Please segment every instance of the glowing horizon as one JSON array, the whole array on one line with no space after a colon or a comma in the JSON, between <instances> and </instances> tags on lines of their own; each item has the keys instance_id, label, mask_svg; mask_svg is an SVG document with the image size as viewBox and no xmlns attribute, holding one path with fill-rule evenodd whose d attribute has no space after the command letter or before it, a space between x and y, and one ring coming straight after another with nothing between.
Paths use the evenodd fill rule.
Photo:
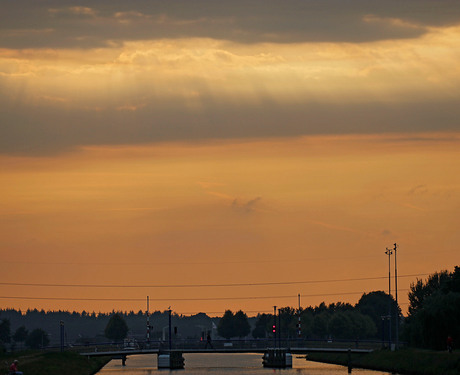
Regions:
<instances>
[{"instance_id":1,"label":"glowing horizon","mask_svg":"<svg viewBox=\"0 0 460 375\"><path fill-rule=\"evenodd\" d=\"M459 239L460 95L460 8L449 1L439 1L435 8L428 0L378 3L356 0L351 7L338 0L330 0L327 7L310 0L266 3L250 0L225 3L197 0L202 6L181 0L175 2L106 0L66 4L59 0L34 1L28 0L0 4L5 16L0 23L0 210L1 307L103 311L144 309L146 295L152 299L152 309L163 310L170 306L177 312L271 311L272 305L296 307L299 292L304 306L336 302L356 303L364 292L388 289L386 248L398 244L399 293L403 311L407 309L407 290L416 277L454 268ZM190 288L86 288L69 285L228 285Z\"/></svg>"},{"instance_id":2,"label":"glowing horizon","mask_svg":"<svg viewBox=\"0 0 460 375\"><path fill-rule=\"evenodd\" d=\"M144 297L150 295L152 307L163 310L170 305L180 312L203 312L229 308L267 311L277 296L293 296L276 303L296 304L298 292L307 305L338 301L356 303L364 292L387 289L387 259L383 251L395 242L399 244L398 259L400 275L425 274L454 267L455 212L450 209L459 202L453 194L460 185L459 179L453 172L459 166L458 136L427 134L414 141L410 135L308 137L292 139L190 144L168 144L137 147L90 147L55 159L8 157L2 174L10 183L2 188L3 215L11 221L2 231L6 280L15 280L16 269L21 268L21 283L140 285L210 284L269 283L251 287L197 288L70 288L73 298L134 298L138 301L92 301L2 300L10 307L57 306L86 310L110 311L118 305L123 310L142 309ZM14 296L32 297L40 290L39 296L65 298L69 290L64 287L7 286ZM451 239L434 258L428 251L440 241L429 233L415 233L428 224L442 237ZM407 286L417 278L403 277L400 281L399 301L407 304ZM370 278L374 280L326 283L330 276L334 279ZM342 251L351 244L354 249L350 254ZM451 216L450 225L439 218ZM268 285L292 281L291 285ZM299 284L294 282L315 281L322 282ZM448 158L452 165L442 165ZM415 255L418 263L410 264Z\"/></svg>"}]
</instances>

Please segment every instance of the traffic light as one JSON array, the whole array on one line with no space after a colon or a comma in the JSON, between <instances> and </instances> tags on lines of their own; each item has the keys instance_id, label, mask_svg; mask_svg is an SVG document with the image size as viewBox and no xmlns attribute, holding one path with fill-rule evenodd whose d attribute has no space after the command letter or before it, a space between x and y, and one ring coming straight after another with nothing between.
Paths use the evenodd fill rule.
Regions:
<instances>
[{"instance_id":1,"label":"traffic light","mask_svg":"<svg viewBox=\"0 0 460 375\"><path fill-rule=\"evenodd\" d=\"M275 333L276 333L276 327L275 323L272 327L272 332Z\"/></svg>"}]
</instances>

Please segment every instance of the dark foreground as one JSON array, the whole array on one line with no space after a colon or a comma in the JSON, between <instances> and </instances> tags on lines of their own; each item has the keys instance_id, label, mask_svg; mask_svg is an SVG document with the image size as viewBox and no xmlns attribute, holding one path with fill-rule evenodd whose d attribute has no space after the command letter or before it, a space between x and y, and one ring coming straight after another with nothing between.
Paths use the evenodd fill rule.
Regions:
<instances>
[{"instance_id":1,"label":"dark foreground","mask_svg":"<svg viewBox=\"0 0 460 375\"><path fill-rule=\"evenodd\" d=\"M453 353L406 348L393 352L386 350L381 350L368 354L362 355L352 354L352 367L360 368L411 375L456 375L460 374L460 352L453 352ZM308 360L327 363L344 365L347 366L348 362L348 358L347 354L313 353L307 356Z\"/></svg>"},{"instance_id":2,"label":"dark foreground","mask_svg":"<svg viewBox=\"0 0 460 375\"><path fill-rule=\"evenodd\" d=\"M352 367L411 375L460 375L460 351L452 353L405 348L395 352L384 350L376 351L369 354L352 354ZM111 357L101 357L87 358L75 352L66 352L62 353L56 352L29 351L13 354L1 355L0 359L3 369L0 374L7 374L9 364L15 359L19 359L19 369L26 375L58 374L75 375L92 375L96 373L106 364L110 361ZM348 355L344 353L312 353L307 356L307 360L348 366Z\"/></svg>"},{"instance_id":3,"label":"dark foreground","mask_svg":"<svg viewBox=\"0 0 460 375\"><path fill-rule=\"evenodd\" d=\"M14 354L14 358L11 354L1 356L1 360L3 371L0 371L0 374L7 374L9 365L14 359L18 359L19 363L19 370L26 375L60 374L71 375L92 375L98 372L104 365L110 361L111 357L98 357L89 359L74 352L65 352L63 353L57 352L28 351Z\"/></svg>"}]
</instances>

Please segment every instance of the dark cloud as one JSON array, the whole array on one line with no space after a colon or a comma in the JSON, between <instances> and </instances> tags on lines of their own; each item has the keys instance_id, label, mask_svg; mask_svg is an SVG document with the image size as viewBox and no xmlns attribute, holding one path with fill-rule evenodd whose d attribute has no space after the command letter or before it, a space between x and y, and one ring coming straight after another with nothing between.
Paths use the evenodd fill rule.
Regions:
<instances>
[{"instance_id":1,"label":"dark cloud","mask_svg":"<svg viewBox=\"0 0 460 375\"><path fill-rule=\"evenodd\" d=\"M124 103L122 94L114 94L108 89L93 100L82 100L85 106L66 102L67 97L59 98L59 91L47 90L33 92L39 99L28 99L27 78L21 79L22 70L7 65L0 80L0 153L42 154L59 152L83 145L137 144L164 141L292 136L319 134L373 133L400 132L411 133L458 130L460 114L456 93L433 92L411 100L364 100L357 102L348 100L347 95L334 94L335 101L320 100L314 95L286 100L276 92L264 91L252 102L243 98L214 95L199 78L193 76L185 83L199 91L199 109L189 107L180 93L168 98L154 92L156 80L138 79L139 90L133 89L133 97ZM347 1L341 0L319 1L299 0L267 1L251 0L217 1L213 0L149 1L131 0L71 1L62 0L22 1L0 2L0 48L88 48L133 40L188 37L205 37L231 40L243 43L268 42L342 41L353 42L413 37L424 33L428 27L455 24L460 20L460 8L457 1ZM142 107L130 108L130 102L138 105L138 98L148 97ZM38 74L44 83L47 75L56 73L42 69ZM27 60L27 54L34 55L38 51L15 51ZM356 82L349 78L341 87L352 88ZM56 95L47 106L42 95ZM183 87L177 83L167 88L179 92ZM76 99L92 92L83 90L82 94L71 96ZM219 51L221 61L232 58ZM420 74L415 81L408 81L407 86L419 83ZM64 82L66 75L58 71L60 82ZM52 55L55 51L48 49L40 52ZM78 83L72 91L79 92Z\"/></svg>"},{"instance_id":2,"label":"dark cloud","mask_svg":"<svg viewBox=\"0 0 460 375\"><path fill-rule=\"evenodd\" d=\"M386 229L385 229L381 232L382 236L386 237L390 237L392 234L392 232L390 230Z\"/></svg>"},{"instance_id":3,"label":"dark cloud","mask_svg":"<svg viewBox=\"0 0 460 375\"><path fill-rule=\"evenodd\" d=\"M247 214L255 211L257 203L263 198L259 197L254 198L248 201L242 201L238 199L235 199L232 203L232 209L238 212Z\"/></svg>"},{"instance_id":4,"label":"dark cloud","mask_svg":"<svg viewBox=\"0 0 460 375\"><path fill-rule=\"evenodd\" d=\"M421 185L416 186L409 190L408 194L411 195L417 195L426 194L428 191L428 189L426 185L423 184Z\"/></svg>"},{"instance_id":5,"label":"dark cloud","mask_svg":"<svg viewBox=\"0 0 460 375\"><path fill-rule=\"evenodd\" d=\"M59 0L2 1L0 16L0 47L13 48L87 48L104 46L129 40L148 40L166 38L195 37L206 37L234 41L242 43L271 42L282 43L317 41L332 42L358 42L415 37L426 32L427 27L456 24L460 23L460 7L457 1L408 0L386 1L358 0L354 1L326 0L240 0L226 1L204 0L180 0L174 1L152 0L119 0L81 1Z\"/></svg>"},{"instance_id":6,"label":"dark cloud","mask_svg":"<svg viewBox=\"0 0 460 375\"><path fill-rule=\"evenodd\" d=\"M158 101L136 111L119 111L112 109L97 110L69 109L57 107L31 107L7 103L4 110L0 111L0 153L25 153L34 154L58 152L83 145L118 144L137 144L166 141L185 141L255 137L283 137L320 134L343 134L408 133L450 131L458 131L460 111L457 101L445 102L429 101L431 102L398 104L380 103L352 104L312 103L257 105L252 104L220 102L215 100L199 113L186 109L180 101Z\"/></svg>"}]
</instances>

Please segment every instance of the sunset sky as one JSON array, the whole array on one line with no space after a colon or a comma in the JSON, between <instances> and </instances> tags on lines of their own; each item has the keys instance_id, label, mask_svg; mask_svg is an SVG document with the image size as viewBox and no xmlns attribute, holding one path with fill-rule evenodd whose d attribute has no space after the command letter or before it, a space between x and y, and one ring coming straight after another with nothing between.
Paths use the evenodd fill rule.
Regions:
<instances>
[{"instance_id":1,"label":"sunset sky","mask_svg":"<svg viewBox=\"0 0 460 375\"><path fill-rule=\"evenodd\" d=\"M273 311L273 306L297 306L300 293L302 307L338 301L356 303L364 292L388 289L388 259L384 250L397 242L398 297L405 312L409 284L434 272L460 265L460 3L456 1L284 0L180 1L115 0L85 1L46 0L0 1L0 308L101 311L146 309L146 296L150 297L150 311L171 308L179 314L207 313L221 316L225 309L244 310L250 315Z\"/></svg>"}]
</instances>

